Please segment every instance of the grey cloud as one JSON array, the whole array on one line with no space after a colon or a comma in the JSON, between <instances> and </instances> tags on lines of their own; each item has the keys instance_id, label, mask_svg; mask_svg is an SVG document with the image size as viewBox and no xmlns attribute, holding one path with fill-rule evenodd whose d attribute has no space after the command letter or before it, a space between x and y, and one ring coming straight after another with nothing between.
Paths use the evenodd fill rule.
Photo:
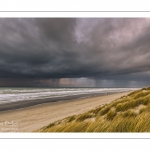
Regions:
<instances>
[{"instance_id":1,"label":"grey cloud","mask_svg":"<svg viewBox=\"0 0 150 150\"><path fill-rule=\"evenodd\" d=\"M149 51L150 43L149 41L150 37L149 28L150 30L150 19L146 18L139 19L129 18L60 18L0 18L0 80L9 78L13 80L19 79L21 83L21 79L36 80L33 84L38 83L40 86L40 80L50 80L53 85L59 85L59 80L62 78L87 78L98 81L99 80L103 81L104 80L112 81L113 86L117 81L121 86L121 82L139 80L145 82L144 75L138 75L141 73L150 71L150 49ZM147 75L146 79L149 79ZM97 84L101 85L102 83Z\"/></svg>"}]
</instances>

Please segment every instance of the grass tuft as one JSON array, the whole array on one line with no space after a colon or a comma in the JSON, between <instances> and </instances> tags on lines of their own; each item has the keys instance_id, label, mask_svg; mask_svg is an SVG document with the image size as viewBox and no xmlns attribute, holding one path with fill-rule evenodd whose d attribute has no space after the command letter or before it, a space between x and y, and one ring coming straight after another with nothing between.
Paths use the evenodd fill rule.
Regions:
<instances>
[{"instance_id":1,"label":"grass tuft","mask_svg":"<svg viewBox=\"0 0 150 150\"><path fill-rule=\"evenodd\" d=\"M133 110L129 110L123 113L123 117L136 117L137 115L137 113Z\"/></svg>"},{"instance_id":2,"label":"grass tuft","mask_svg":"<svg viewBox=\"0 0 150 150\"><path fill-rule=\"evenodd\" d=\"M79 121L80 122L85 120L89 118L92 118L94 116L88 113L85 113L83 114L78 117L77 117L76 121Z\"/></svg>"},{"instance_id":3,"label":"grass tuft","mask_svg":"<svg viewBox=\"0 0 150 150\"><path fill-rule=\"evenodd\" d=\"M99 113L101 116L107 114L105 113L109 113L107 112L112 108L110 106L106 105L105 107L101 109Z\"/></svg>"},{"instance_id":4,"label":"grass tuft","mask_svg":"<svg viewBox=\"0 0 150 150\"><path fill-rule=\"evenodd\" d=\"M113 120L113 119L116 115L117 114L115 110L113 109L111 109L107 114L106 119L109 120Z\"/></svg>"}]
</instances>

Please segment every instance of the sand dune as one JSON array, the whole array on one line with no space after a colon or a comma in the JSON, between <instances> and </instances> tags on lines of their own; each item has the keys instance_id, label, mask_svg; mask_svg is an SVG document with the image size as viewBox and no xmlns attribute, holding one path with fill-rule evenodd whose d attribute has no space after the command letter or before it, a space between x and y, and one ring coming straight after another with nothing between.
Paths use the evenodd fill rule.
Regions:
<instances>
[{"instance_id":1,"label":"sand dune","mask_svg":"<svg viewBox=\"0 0 150 150\"><path fill-rule=\"evenodd\" d=\"M31 132L43 127L44 126L48 125L48 124L63 118L73 115L77 115L94 108L95 107L104 104L109 103L114 100L124 95L126 95L130 93L131 92L122 92L124 93L111 94L109 95L92 97L81 99L64 101L49 103L41 104L34 106L21 109L6 111L0 112L0 132Z\"/></svg>"}]
</instances>

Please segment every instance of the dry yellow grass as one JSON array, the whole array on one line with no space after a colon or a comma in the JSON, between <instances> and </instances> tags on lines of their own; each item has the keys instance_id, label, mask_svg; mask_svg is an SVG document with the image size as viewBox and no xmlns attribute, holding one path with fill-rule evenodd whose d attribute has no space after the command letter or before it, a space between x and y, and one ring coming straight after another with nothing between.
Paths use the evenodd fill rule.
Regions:
<instances>
[{"instance_id":1,"label":"dry yellow grass","mask_svg":"<svg viewBox=\"0 0 150 150\"><path fill-rule=\"evenodd\" d=\"M75 116L71 116L62 120L57 121L37 131L44 132L150 132L150 87L146 88L144 88L140 90L133 92L126 96L124 96L108 104L101 106L97 107L94 109L79 115Z\"/></svg>"}]
</instances>

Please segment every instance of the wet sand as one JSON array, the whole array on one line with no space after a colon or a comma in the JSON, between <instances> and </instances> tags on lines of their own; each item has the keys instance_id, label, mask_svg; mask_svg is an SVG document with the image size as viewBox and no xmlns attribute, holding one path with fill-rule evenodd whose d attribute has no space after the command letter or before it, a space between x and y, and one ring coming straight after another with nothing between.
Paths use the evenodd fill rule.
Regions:
<instances>
[{"instance_id":1,"label":"wet sand","mask_svg":"<svg viewBox=\"0 0 150 150\"><path fill-rule=\"evenodd\" d=\"M126 95L130 93L132 91L128 92L116 93L107 95L99 96L95 96L79 99L80 98L73 100L68 100L69 98L65 100L53 102L40 103L33 106L30 105L27 107L19 109L14 109L15 107L12 108L15 110L13 110L1 111L0 114L0 132L31 132L41 128L53 122L66 117L73 115L77 115L103 104L109 103L114 100L124 95Z\"/></svg>"},{"instance_id":2,"label":"wet sand","mask_svg":"<svg viewBox=\"0 0 150 150\"><path fill-rule=\"evenodd\" d=\"M81 99L89 97L98 96L106 95L106 93L96 93L94 94L86 94L74 95L61 97L57 97L42 99L29 100L19 101L8 103L0 104L0 112L3 111L18 109L32 106L40 104L49 103L62 101L71 100L75 100L80 98ZM111 94L116 92L111 92L113 93L108 93Z\"/></svg>"}]
</instances>

